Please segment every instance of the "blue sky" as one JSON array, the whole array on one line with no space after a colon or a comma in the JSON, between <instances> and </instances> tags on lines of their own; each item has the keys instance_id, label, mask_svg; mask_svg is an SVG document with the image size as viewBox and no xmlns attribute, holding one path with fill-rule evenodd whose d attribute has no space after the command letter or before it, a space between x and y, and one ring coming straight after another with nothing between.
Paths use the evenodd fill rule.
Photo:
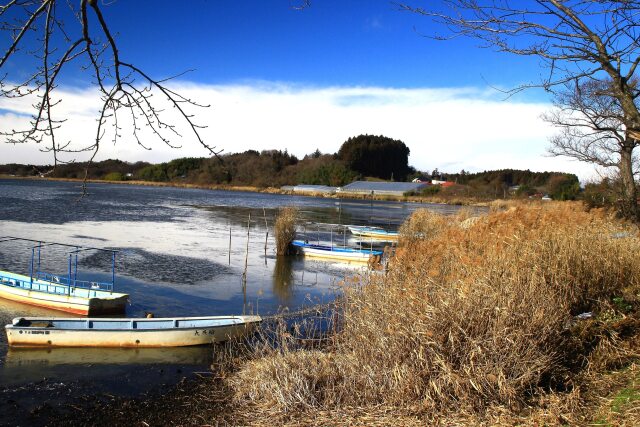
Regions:
<instances>
[{"instance_id":1,"label":"blue sky","mask_svg":"<svg viewBox=\"0 0 640 427\"><path fill-rule=\"evenodd\" d=\"M195 68L187 78L202 83L217 84L250 80L283 81L307 85L376 86L410 88L498 85L511 86L537 77L534 60L510 57L484 49L476 49L477 42L463 39L447 42L435 41L422 35L440 31L426 18L401 10L389 0L315 0L309 8L295 11L296 0L258 1L206 0L174 1L119 0L102 9L118 39L122 56L162 77Z\"/></svg>"},{"instance_id":2,"label":"blue sky","mask_svg":"<svg viewBox=\"0 0 640 427\"><path fill-rule=\"evenodd\" d=\"M510 56L479 47L477 41L461 38L444 42L422 36L444 31L425 17L405 12L388 0L313 0L309 8L294 11L295 0L258 1L204 0L175 1L119 0L104 2L102 10L118 42L121 58L138 66L158 79L194 68L174 85L211 108L195 112L199 123L208 126L204 135L208 142L230 153L247 149L286 149L300 156L314 151L335 152L347 138L361 133L382 134L405 141L411 150L410 163L422 170L473 171L512 167L536 170L563 170L578 173L584 180L590 169L564 159L551 159L544 154L553 130L538 117L551 106L542 91L527 91L509 99L492 87L510 88L537 80L541 72L535 59ZM75 142L94 133L96 107L100 103L85 72L76 67L65 74L58 92L63 102L59 108L68 128L60 130L63 137ZM118 157L124 160L164 161L179 157L208 155L186 137L178 151L156 143L151 151L143 150L126 140L101 149L98 159ZM31 161L46 163L51 159L37 147L0 146L0 162ZM0 99L0 127L26 119L30 103ZM27 74L31 61L24 57L6 66L16 77ZM70 160L84 160L79 154Z\"/></svg>"}]
</instances>

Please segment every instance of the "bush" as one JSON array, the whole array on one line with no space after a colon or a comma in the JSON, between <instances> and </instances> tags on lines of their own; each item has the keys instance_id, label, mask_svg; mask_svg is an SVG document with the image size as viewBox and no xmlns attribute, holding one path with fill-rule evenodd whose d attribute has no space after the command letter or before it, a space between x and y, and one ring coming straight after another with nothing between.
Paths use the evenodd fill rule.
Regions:
<instances>
[{"instance_id":1,"label":"bush","mask_svg":"<svg viewBox=\"0 0 640 427\"><path fill-rule=\"evenodd\" d=\"M125 180L125 176L121 173L117 172L113 172L106 174L103 178L104 180L111 181L123 181Z\"/></svg>"},{"instance_id":2,"label":"bush","mask_svg":"<svg viewBox=\"0 0 640 427\"><path fill-rule=\"evenodd\" d=\"M276 241L276 251L277 255L285 255L289 254L289 247L292 241L294 240L296 232L296 223L298 212L297 208L293 207L285 207L280 209L276 218L274 226L274 233Z\"/></svg>"},{"instance_id":3,"label":"bush","mask_svg":"<svg viewBox=\"0 0 640 427\"><path fill-rule=\"evenodd\" d=\"M600 208L616 208L618 199L622 193L620 189L620 184L606 179L605 179L598 183L592 183L586 184L581 197L587 209Z\"/></svg>"},{"instance_id":4,"label":"bush","mask_svg":"<svg viewBox=\"0 0 640 427\"><path fill-rule=\"evenodd\" d=\"M420 190L421 194L425 196L429 196L439 194L442 189L443 188L439 185L428 185Z\"/></svg>"}]
</instances>

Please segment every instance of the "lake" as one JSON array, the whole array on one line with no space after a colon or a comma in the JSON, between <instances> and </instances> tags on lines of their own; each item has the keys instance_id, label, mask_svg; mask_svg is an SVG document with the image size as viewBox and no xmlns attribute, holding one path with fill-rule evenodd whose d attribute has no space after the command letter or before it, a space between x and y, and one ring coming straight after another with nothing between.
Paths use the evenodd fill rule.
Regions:
<instances>
[{"instance_id":1,"label":"lake","mask_svg":"<svg viewBox=\"0 0 640 427\"><path fill-rule=\"evenodd\" d=\"M348 276L362 272L365 267L331 262L276 256L272 227L279 207L296 206L300 213L299 232L312 241L362 244L338 227L331 231L317 223L365 225L370 224L396 229L413 210L424 207L448 214L457 211L457 206L308 197L257 193L109 184L89 184L87 196L83 197L80 183L32 180L0 180L0 235L117 250L115 290L131 294L126 317L144 316L149 311L157 317L256 313L266 316L332 301L339 291L339 282ZM172 349L90 349L8 350L4 331L0 336L0 389L23 409L36 407L43 402L38 397L44 393L51 399L67 399L75 393L137 395L159 386L173 383L196 372L207 371L212 359L211 347ZM0 269L28 275L32 243L24 242L0 242ZM82 252L78 261L79 279L111 281L111 259L98 252ZM62 313L0 300L0 321L4 325L19 316L66 316ZM68 248L52 246L43 249L41 270L64 276L68 270ZM246 259L246 293L241 284ZM9 404L0 402L0 411L9 410Z\"/></svg>"}]
</instances>

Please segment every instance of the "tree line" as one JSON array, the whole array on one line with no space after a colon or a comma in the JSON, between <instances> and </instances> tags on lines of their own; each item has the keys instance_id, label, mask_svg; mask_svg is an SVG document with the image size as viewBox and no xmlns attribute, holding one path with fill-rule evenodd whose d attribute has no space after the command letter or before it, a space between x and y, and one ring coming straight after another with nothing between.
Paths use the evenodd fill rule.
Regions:
<instances>
[{"instance_id":1,"label":"tree line","mask_svg":"<svg viewBox=\"0 0 640 427\"><path fill-rule=\"evenodd\" d=\"M438 179L457 183L456 188L447 189L432 187L423 190L422 195L428 195L449 193L480 198L525 197L543 193L550 194L556 199L574 199L580 191L578 178L574 175L558 172L537 172L509 169L471 173L463 171L456 173L442 173L436 169L430 173L418 171L408 164L409 148L401 141L383 136L360 135L346 140L335 154L326 154L316 150L300 159L286 150L250 150L240 153L229 153L219 157L201 158L181 158L158 164L143 162L130 163L119 160L107 160L90 164L80 163L59 164L55 167L17 164L0 165L0 174L22 176L37 176L42 175L54 178L85 179L98 179L112 181L125 181L130 180L201 185L219 185L269 187L302 184L325 185L339 187L359 179L373 179L407 181L417 178L424 180Z\"/></svg>"}]
</instances>

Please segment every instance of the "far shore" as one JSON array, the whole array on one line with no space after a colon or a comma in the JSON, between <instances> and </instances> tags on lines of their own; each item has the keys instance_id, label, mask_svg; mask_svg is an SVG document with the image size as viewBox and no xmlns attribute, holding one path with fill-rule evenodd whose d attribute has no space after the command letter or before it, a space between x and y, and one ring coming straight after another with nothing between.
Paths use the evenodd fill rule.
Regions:
<instances>
[{"instance_id":1,"label":"far shore","mask_svg":"<svg viewBox=\"0 0 640 427\"><path fill-rule=\"evenodd\" d=\"M132 180L118 181L91 179L58 178L48 177L32 177L4 175L0 174L0 179L28 180L41 181L51 181L87 183L116 184L132 185L156 187L168 187L194 189L217 190L244 192L255 192L260 193L290 195L339 199L390 201L437 204L467 206L488 206L490 202L486 201L480 201L472 198L458 197L449 199L436 196L431 196L427 197L421 196L367 195L340 193L331 194L314 192L298 192L286 191L279 188L271 187L244 186L215 184L199 184L172 182L163 182Z\"/></svg>"}]
</instances>

